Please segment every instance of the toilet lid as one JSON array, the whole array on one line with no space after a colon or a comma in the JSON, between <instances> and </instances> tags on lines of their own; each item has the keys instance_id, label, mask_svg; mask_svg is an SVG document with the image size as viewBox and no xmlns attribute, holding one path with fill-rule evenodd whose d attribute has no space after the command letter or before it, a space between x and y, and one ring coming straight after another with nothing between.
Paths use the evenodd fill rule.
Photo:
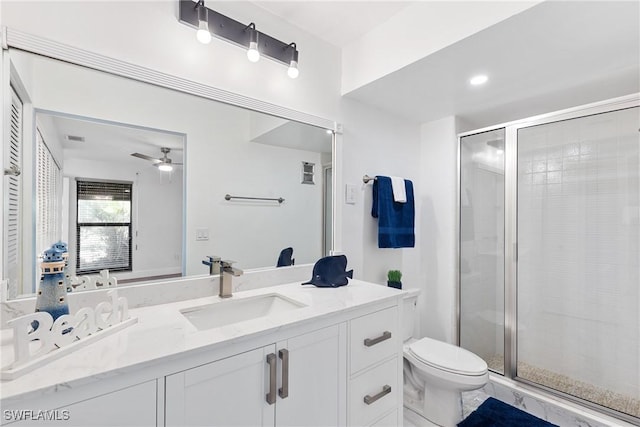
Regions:
<instances>
[{"instance_id":1,"label":"toilet lid","mask_svg":"<svg viewBox=\"0 0 640 427\"><path fill-rule=\"evenodd\" d=\"M447 343L427 338L423 338L409 345L410 352L420 361L436 368L455 373L466 375L484 375L487 371L487 364L482 358L469 351Z\"/></svg>"}]
</instances>

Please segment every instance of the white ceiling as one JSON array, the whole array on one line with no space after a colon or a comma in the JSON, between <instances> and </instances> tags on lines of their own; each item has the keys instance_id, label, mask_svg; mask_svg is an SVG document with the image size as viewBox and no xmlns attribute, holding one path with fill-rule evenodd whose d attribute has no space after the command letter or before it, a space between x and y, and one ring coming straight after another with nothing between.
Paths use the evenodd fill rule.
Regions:
<instances>
[{"instance_id":1,"label":"white ceiling","mask_svg":"<svg viewBox=\"0 0 640 427\"><path fill-rule=\"evenodd\" d=\"M143 128L115 124L42 113L38 113L38 120L48 120L62 145L65 159L99 160L117 162L127 161L138 162L142 168L152 163L129 155L135 152L158 158L162 157L160 147L166 147L172 149L168 156L175 163L182 163L183 155L183 136L178 134ZM67 135L79 136L85 138L85 142L76 142L67 140Z\"/></svg>"},{"instance_id":2,"label":"white ceiling","mask_svg":"<svg viewBox=\"0 0 640 427\"><path fill-rule=\"evenodd\" d=\"M332 154L332 134L328 134L326 129L319 128L302 123L293 121L288 121L280 119L283 123L257 136L253 137L251 141L264 144L320 153Z\"/></svg>"},{"instance_id":3,"label":"white ceiling","mask_svg":"<svg viewBox=\"0 0 640 427\"><path fill-rule=\"evenodd\" d=\"M640 91L640 1L556 1L548 0L376 81L350 92L346 96L416 122L421 123L452 115L460 117L466 121L468 129L476 128L633 93ZM346 46L412 3L403 1L280 1L258 0L254 3L294 25L338 47ZM470 87L468 79L478 73L486 73L490 80L483 87Z\"/></svg>"},{"instance_id":4,"label":"white ceiling","mask_svg":"<svg viewBox=\"0 0 640 427\"><path fill-rule=\"evenodd\" d=\"M469 123L467 130L501 123L547 112L633 93L640 91L640 1L569 1L563 2L547 1L482 31L350 93L346 96L420 123L452 115L460 116ZM487 73L490 82L480 88L468 85L469 78L478 73Z\"/></svg>"},{"instance_id":5,"label":"white ceiling","mask_svg":"<svg viewBox=\"0 0 640 427\"><path fill-rule=\"evenodd\" d=\"M272 1L258 0L253 3L262 8L309 33L338 47L343 47L359 38L371 29L385 21L398 12L412 3L408 1L309 1Z\"/></svg>"}]
</instances>

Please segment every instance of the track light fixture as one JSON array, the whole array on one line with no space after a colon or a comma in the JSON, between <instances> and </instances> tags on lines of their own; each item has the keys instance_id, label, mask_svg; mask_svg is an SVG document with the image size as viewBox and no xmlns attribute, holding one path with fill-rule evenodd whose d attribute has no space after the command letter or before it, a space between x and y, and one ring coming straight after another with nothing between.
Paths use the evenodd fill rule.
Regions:
<instances>
[{"instance_id":1,"label":"track light fixture","mask_svg":"<svg viewBox=\"0 0 640 427\"><path fill-rule=\"evenodd\" d=\"M249 46L247 52L247 57L250 62L258 62L260 58L260 53L258 49L258 33L255 28L255 23L250 23L245 30L246 31L248 30L250 36L249 40Z\"/></svg>"},{"instance_id":2,"label":"track light fixture","mask_svg":"<svg viewBox=\"0 0 640 427\"><path fill-rule=\"evenodd\" d=\"M208 9L204 5L204 1L200 0L196 5L198 20L198 30L196 34L197 40L204 44L209 44L211 40L211 34L209 30L208 17Z\"/></svg>"},{"instance_id":3,"label":"track light fixture","mask_svg":"<svg viewBox=\"0 0 640 427\"><path fill-rule=\"evenodd\" d=\"M291 55L291 59L289 63L289 67L287 73L289 77L293 79L297 78L299 74L298 65L298 52L295 43L292 43L288 46L292 48Z\"/></svg>"},{"instance_id":4,"label":"track light fixture","mask_svg":"<svg viewBox=\"0 0 640 427\"><path fill-rule=\"evenodd\" d=\"M294 79L299 76L298 63L298 51L295 43L285 43L257 30L255 23L244 24L206 7L203 0L198 0L196 4L193 0L179 0L179 21L198 30L196 39L205 44L209 44L212 35L220 39L225 40L247 50L247 58L252 62L256 62L263 56L288 66L287 75Z\"/></svg>"}]
</instances>

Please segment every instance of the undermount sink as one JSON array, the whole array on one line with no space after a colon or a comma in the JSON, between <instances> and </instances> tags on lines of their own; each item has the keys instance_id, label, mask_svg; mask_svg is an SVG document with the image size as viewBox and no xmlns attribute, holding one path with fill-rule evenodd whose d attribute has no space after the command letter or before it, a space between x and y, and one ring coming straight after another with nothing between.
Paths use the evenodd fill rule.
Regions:
<instances>
[{"instance_id":1,"label":"undermount sink","mask_svg":"<svg viewBox=\"0 0 640 427\"><path fill-rule=\"evenodd\" d=\"M232 299L201 306L198 306L180 310L181 314L187 318L197 329L202 330L211 329L244 321L273 315L305 307L306 305L286 297L282 295L273 293L251 297Z\"/></svg>"}]
</instances>

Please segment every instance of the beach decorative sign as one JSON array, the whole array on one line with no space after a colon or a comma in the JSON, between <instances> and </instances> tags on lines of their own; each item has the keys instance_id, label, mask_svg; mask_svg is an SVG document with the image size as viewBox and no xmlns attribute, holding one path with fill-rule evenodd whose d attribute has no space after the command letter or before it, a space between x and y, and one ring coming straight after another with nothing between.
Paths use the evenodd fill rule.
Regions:
<instances>
[{"instance_id":1,"label":"beach decorative sign","mask_svg":"<svg viewBox=\"0 0 640 427\"><path fill-rule=\"evenodd\" d=\"M10 320L6 323L13 329L14 359L12 363L0 371L0 379L5 380L11 380L88 344L110 335L137 322L137 318L130 318L128 311L128 304L126 298L118 296L117 288L107 291L110 301L102 301L94 308L86 307L79 310L74 314L63 314L55 318L49 313L45 311L40 311Z\"/></svg>"}]
</instances>

